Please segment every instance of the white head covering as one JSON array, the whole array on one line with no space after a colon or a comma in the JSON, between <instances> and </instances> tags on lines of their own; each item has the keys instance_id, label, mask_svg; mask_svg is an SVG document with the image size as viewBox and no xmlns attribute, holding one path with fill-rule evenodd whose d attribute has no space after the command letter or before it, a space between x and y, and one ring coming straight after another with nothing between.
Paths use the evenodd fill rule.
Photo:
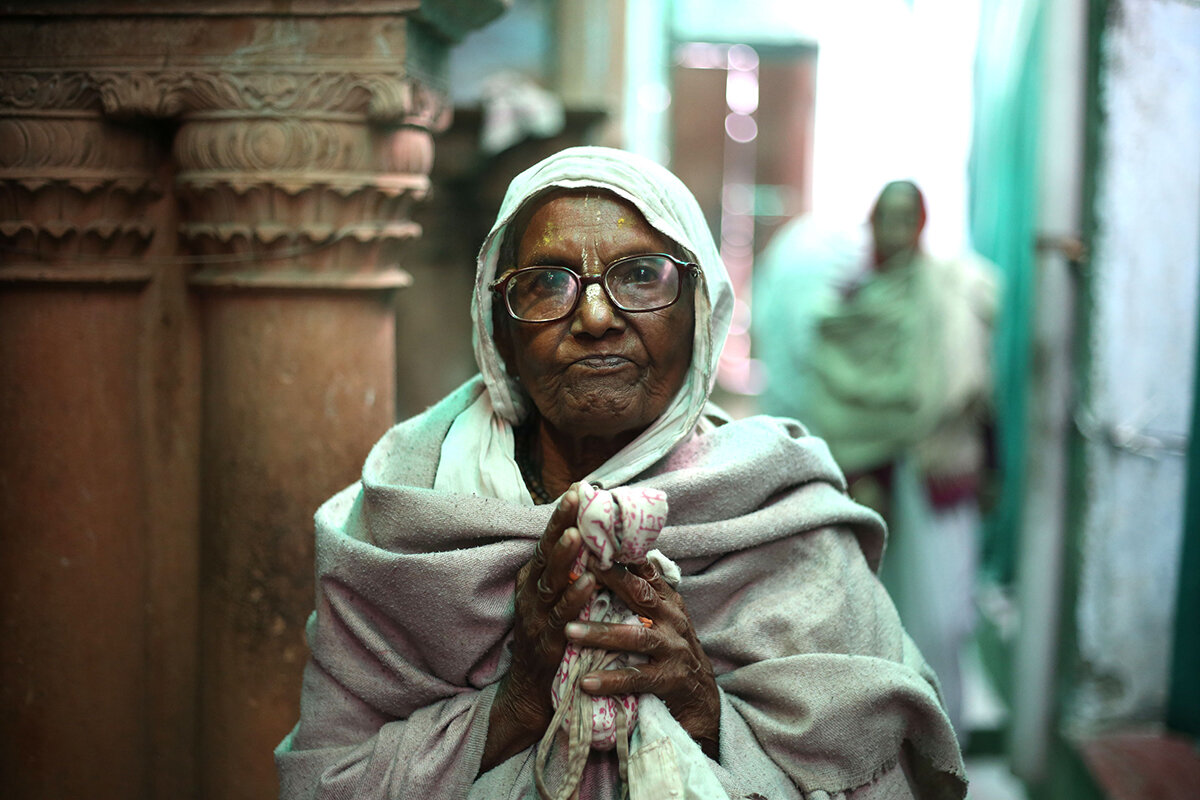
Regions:
<instances>
[{"instance_id":1,"label":"white head covering","mask_svg":"<svg viewBox=\"0 0 1200 800\"><path fill-rule=\"evenodd\" d=\"M506 368L494 344L491 285L499 271L498 258L506 229L529 199L550 188L594 188L610 191L635 205L652 227L683 247L700 267L702 278L696 282L693 358L683 385L661 416L649 428L585 479L609 487L620 485L650 466L690 433L700 416L714 384L719 357L730 325L733 302L732 284L694 195L674 174L647 158L615 149L599 147L575 147L558 152L521 173L510 184L496 222L479 251L472 307L474 352L487 390L455 423L443 445L435 489L483 494L532 503L514 460L512 428L528 415L528 400Z\"/></svg>"}]
</instances>

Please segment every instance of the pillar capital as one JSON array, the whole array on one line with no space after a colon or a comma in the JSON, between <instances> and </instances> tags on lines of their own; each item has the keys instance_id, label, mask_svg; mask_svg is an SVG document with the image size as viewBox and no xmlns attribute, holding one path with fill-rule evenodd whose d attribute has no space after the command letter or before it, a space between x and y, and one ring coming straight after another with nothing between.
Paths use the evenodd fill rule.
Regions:
<instances>
[{"instance_id":1,"label":"pillar capital","mask_svg":"<svg viewBox=\"0 0 1200 800\"><path fill-rule=\"evenodd\" d=\"M162 152L158 143L131 130L107 124L101 115L99 97L86 72L66 70L59 72L0 71L0 188L5 202L0 203L0 282L40 281L121 284L140 284L149 279L149 271L137 263L157 232L144 213L147 206L162 196L165 188L157 174Z\"/></svg>"},{"instance_id":2,"label":"pillar capital","mask_svg":"<svg viewBox=\"0 0 1200 800\"><path fill-rule=\"evenodd\" d=\"M38 262L32 270L4 269L5 279L47 274L44 261L88 258L93 266L69 275L152 270L111 264L114 258L134 263L155 238L166 246L166 259L190 264L193 286L387 289L409 282L400 265L402 245L421 233L409 210L426 195L433 154L432 134L450 123L444 68L450 42L505 9L503 0L356 3L351 12L341 3L298 0L282 15L272 3L253 0L213 3L177 0L147 11L143 3L108 3L99 15L91 3L61 2L34 11L13 7L0 32L0 180L15 201L0 210L0 241L8 258ZM175 160L173 196L179 212L177 231L154 230L141 210L173 188L157 184L165 145ZM153 119L175 126L172 142L154 141L135 132Z\"/></svg>"},{"instance_id":3,"label":"pillar capital","mask_svg":"<svg viewBox=\"0 0 1200 800\"><path fill-rule=\"evenodd\" d=\"M70 76L71 85L81 85L80 95L96 92L105 115L117 119L194 117L218 113L226 116L301 117L366 121L378 125L407 125L437 130L448 124L446 93L401 69L370 70L351 63L314 68L270 67L220 69L198 64L187 68L153 69L96 69L78 76ZM43 82L62 83L60 76L44 78Z\"/></svg>"}]
</instances>

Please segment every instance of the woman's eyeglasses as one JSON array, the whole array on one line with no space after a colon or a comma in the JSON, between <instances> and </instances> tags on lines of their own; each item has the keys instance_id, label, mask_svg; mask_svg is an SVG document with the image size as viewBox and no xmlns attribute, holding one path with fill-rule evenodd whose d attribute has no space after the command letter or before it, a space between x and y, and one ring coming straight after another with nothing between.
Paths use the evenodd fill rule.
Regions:
<instances>
[{"instance_id":1,"label":"woman's eyeglasses","mask_svg":"<svg viewBox=\"0 0 1200 800\"><path fill-rule=\"evenodd\" d=\"M599 282L612 305L623 312L642 312L658 310L671 306L680 297L683 274L698 271L698 265L662 253L626 256L607 265L599 276L582 276L570 268L558 266L535 266L518 269L495 281L489 288L503 297L507 311L514 319L525 322L554 322L571 315L577 306L584 286Z\"/></svg>"}]
</instances>

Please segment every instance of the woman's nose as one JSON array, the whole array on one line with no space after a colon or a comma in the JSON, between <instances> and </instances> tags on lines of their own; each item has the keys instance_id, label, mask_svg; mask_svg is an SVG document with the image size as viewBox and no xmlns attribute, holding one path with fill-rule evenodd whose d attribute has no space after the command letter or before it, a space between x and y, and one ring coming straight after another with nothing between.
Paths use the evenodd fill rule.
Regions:
<instances>
[{"instance_id":1,"label":"woman's nose","mask_svg":"<svg viewBox=\"0 0 1200 800\"><path fill-rule=\"evenodd\" d=\"M624 329L625 321L620 311L613 306L603 289L597 282L585 287L572 320L571 333L576 335L585 333L595 338L601 338L610 331L619 331Z\"/></svg>"}]
</instances>

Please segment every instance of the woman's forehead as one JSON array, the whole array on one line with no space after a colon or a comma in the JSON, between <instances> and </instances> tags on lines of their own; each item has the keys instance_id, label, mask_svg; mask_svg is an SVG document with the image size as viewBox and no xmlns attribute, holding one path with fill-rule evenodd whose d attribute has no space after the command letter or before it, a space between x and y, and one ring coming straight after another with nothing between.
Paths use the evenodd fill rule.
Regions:
<instances>
[{"instance_id":1,"label":"woman's forehead","mask_svg":"<svg viewBox=\"0 0 1200 800\"><path fill-rule=\"evenodd\" d=\"M613 193L600 189L575 189L557 191L534 199L528 206L519 230L521 253L564 249L577 250L584 247L593 247L599 250L647 247L658 250L668 247L669 239L649 224L639 209L631 202Z\"/></svg>"}]
</instances>

